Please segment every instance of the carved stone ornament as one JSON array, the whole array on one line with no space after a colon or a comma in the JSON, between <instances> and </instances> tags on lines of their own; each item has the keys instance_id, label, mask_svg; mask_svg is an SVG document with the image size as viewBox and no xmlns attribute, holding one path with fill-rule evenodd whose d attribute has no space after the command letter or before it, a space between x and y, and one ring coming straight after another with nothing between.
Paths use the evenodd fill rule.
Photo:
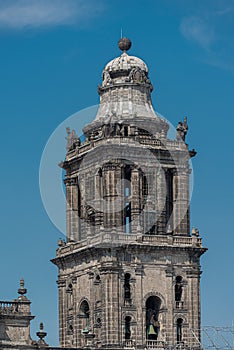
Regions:
<instances>
[{"instance_id":1,"label":"carved stone ornament","mask_svg":"<svg viewBox=\"0 0 234 350\"><path fill-rule=\"evenodd\" d=\"M151 83L148 77L147 76L146 72L139 68L133 68L130 73L128 78L127 79L128 82L139 83L145 83L149 84Z\"/></svg>"},{"instance_id":2,"label":"carved stone ornament","mask_svg":"<svg viewBox=\"0 0 234 350\"><path fill-rule=\"evenodd\" d=\"M110 76L109 72L105 71L103 73L103 81L102 86L107 86L112 84L112 80Z\"/></svg>"}]
</instances>

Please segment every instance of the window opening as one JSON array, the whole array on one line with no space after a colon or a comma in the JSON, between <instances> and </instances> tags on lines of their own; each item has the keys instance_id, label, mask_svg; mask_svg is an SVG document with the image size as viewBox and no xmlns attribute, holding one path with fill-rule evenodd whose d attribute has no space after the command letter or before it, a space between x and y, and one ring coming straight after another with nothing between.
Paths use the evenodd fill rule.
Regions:
<instances>
[{"instance_id":1,"label":"window opening","mask_svg":"<svg viewBox=\"0 0 234 350\"><path fill-rule=\"evenodd\" d=\"M182 278L181 276L177 276L176 278L175 291L175 300L176 302L180 302L182 297L182 289L183 291L182 282Z\"/></svg>"},{"instance_id":2,"label":"window opening","mask_svg":"<svg viewBox=\"0 0 234 350\"><path fill-rule=\"evenodd\" d=\"M80 308L81 314L83 315L83 319L86 321L83 323L83 326L82 333L85 334L89 332L89 321L90 311L88 302L85 300L81 303Z\"/></svg>"},{"instance_id":3,"label":"window opening","mask_svg":"<svg viewBox=\"0 0 234 350\"><path fill-rule=\"evenodd\" d=\"M178 318L177 321L177 343L183 342L182 341L182 328L183 320L180 318Z\"/></svg>"},{"instance_id":4,"label":"window opening","mask_svg":"<svg viewBox=\"0 0 234 350\"><path fill-rule=\"evenodd\" d=\"M128 273L126 273L124 277L124 299L126 300L130 300L131 298L131 288L130 281L131 275Z\"/></svg>"},{"instance_id":5,"label":"window opening","mask_svg":"<svg viewBox=\"0 0 234 350\"><path fill-rule=\"evenodd\" d=\"M131 204L129 200L129 198L131 194L131 170L129 166L126 166L124 170L124 201L125 205L124 212L124 217L125 233L127 234L131 233Z\"/></svg>"},{"instance_id":6,"label":"window opening","mask_svg":"<svg viewBox=\"0 0 234 350\"><path fill-rule=\"evenodd\" d=\"M161 304L161 299L156 296L152 296L147 299L146 304L146 336L147 340L157 340L160 328L160 324L158 320L158 317Z\"/></svg>"},{"instance_id":7,"label":"window opening","mask_svg":"<svg viewBox=\"0 0 234 350\"><path fill-rule=\"evenodd\" d=\"M125 340L130 340L131 338L131 318L130 316L126 316L125 319Z\"/></svg>"}]
</instances>

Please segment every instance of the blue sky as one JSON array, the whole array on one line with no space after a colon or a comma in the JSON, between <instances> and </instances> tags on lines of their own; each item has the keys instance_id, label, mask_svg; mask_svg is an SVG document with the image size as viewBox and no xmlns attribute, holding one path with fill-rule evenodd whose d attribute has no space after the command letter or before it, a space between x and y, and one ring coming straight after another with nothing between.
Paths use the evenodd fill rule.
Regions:
<instances>
[{"instance_id":1,"label":"blue sky","mask_svg":"<svg viewBox=\"0 0 234 350\"><path fill-rule=\"evenodd\" d=\"M32 304L32 313L38 317L32 322L32 338L43 320L50 345L56 345L58 341L57 290L56 282L57 269L48 261L54 257L60 233L49 220L41 200L39 186L39 172L40 160L47 141L55 129L68 117L78 111L98 103L97 86L100 82L102 70L105 64L120 53L116 43L120 36L120 29L123 28L123 34L131 39L133 44L130 54L141 57L148 64L150 77L154 87L152 98L155 109L175 125L187 114L189 126L188 144L199 152L193 162L195 185L191 204L192 214L192 225L199 228L205 245L210 249L202 259L202 321L204 325L231 325L234 312L233 294L234 284L233 266L234 226L233 146L234 56L234 2L230 0L147 0L143 1L71 0L0 0L0 41L1 45L0 72L1 156L2 162L1 185L1 233L2 237L1 264L1 300L15 299L19 279L24 276ZM61 160L65 156L65 152L59 156ZM87 124L88 118L80 123ZM56 162L50 166L58 167Z\"/></svg>"}]
</instances>

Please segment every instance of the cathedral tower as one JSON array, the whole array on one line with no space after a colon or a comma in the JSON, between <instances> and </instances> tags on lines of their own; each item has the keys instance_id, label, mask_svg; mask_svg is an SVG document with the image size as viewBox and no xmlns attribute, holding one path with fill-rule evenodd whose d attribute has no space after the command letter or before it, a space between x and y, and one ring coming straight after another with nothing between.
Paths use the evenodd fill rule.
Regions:
<instances>
[{"instance_id":1,"label":"cathedral tower","mask_svg":"<svg viewBox=\"0 0 234 350\"><path fill-rule=\"evenodd\" d=\"M59 267L58 285L59 297L60 346L64 347L123 348L129 347L139 349L174 346L197 346L200 335L200 257L205 251L198 230L193 229L190 234L190 196L189 189L190 159L197 153L193 150L189 151L185 138L188 129L186 119L178 124L177 133L173 141L168 136L169 124L154 111L151 101L151 94L153 87L149 78L147 65L139 58L127 55L131 45L130 40L124 38L119 41L119 48L124 52L107 64L103 72L101 85L98 89L100 97L100 106L95 120L83 129L86 139L82 143L74 132L68 131L68 149L65 160L61 165L67 174L65 178L67 205L67 242L60 241L56 256L52 261ZM191 344L191 333L194 339Z\"/></svg>"}]
</instances>

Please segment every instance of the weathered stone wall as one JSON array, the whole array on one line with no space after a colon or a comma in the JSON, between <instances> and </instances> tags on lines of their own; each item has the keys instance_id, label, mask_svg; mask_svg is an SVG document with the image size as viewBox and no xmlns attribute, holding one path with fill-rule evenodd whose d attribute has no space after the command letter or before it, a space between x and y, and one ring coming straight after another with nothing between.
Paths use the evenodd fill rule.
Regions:
<instances>
[{"instance_id":1,"label":"weathered stone wall","mask_svg":"<svg viewBox=\"0 0 234 350\"><path fill-rule=\"evenodd\" d=\"M63 258L63 271L59 277L59 287L64 291L61 295L60 312L63 316L60 320L63 331L60 335L62 339L61 345L81 347L86 344L85 334L81 334L86 324L82 318L82 313L80 309L83 299L88 302L90 310L89 317L89 333L96 335L91 342L95 346L121 346L125 344L125 326L124 321L126 316L131 316L131 341L143 347L146 343L146 300L151 296L157 296L161 301L158 319L160 323L160 331L157 339L172 344L177 342L176 326L178 317L183 320L183 341L186 341L188 328L197 328L200 324L200 317L199 284L200 272L199 261L191 262L191 257L195 252L199 254L199 249L182 249L173 247L163 248L139 244L130 246L114 247L110 245L108 248L92 248L82 253L73 251L73 260L71 257ZM131 300L124 300L124 277L125 273L130 273ZM182 296L180 302L175 302L175 285L177 276L182 276ZM72 303L69 291L69 285L72 290ZM69 331L68 325L72 325L72 332ZM81 262L76 265L76 261Z\"/></svg>"}]
</instances>

